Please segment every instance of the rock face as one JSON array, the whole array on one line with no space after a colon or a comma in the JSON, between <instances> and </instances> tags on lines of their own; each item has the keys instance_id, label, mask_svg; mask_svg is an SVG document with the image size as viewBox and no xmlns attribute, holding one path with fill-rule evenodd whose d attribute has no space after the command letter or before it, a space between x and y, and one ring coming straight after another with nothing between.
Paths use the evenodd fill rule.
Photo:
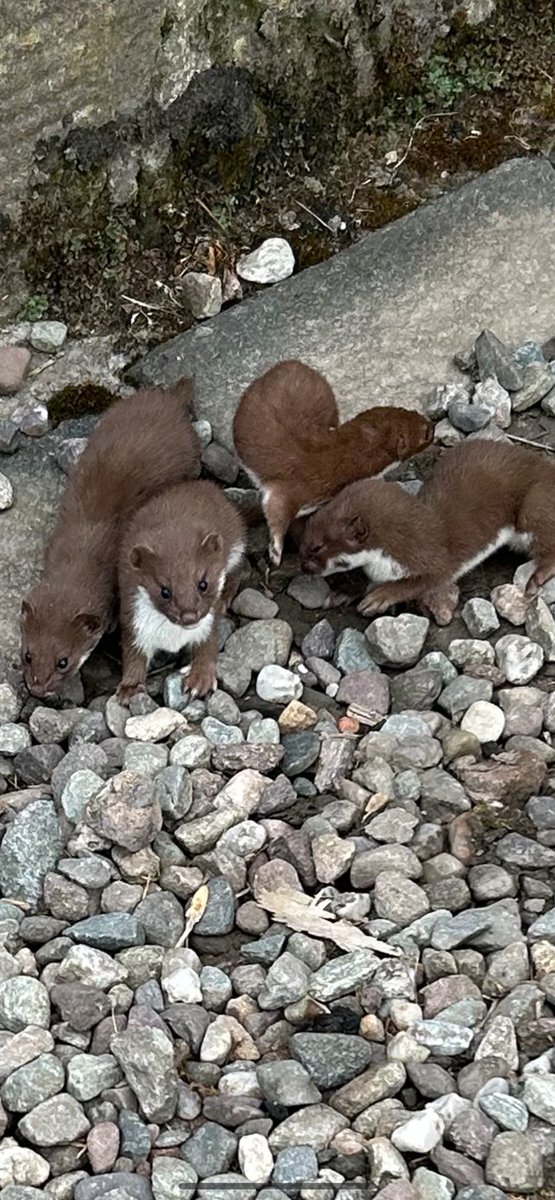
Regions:
<instances>
[{"instance_id":1,"label":"rock face","mask_svg":"<svg viewBox=\"0 0 555 1200\"><path fill-rule=\"evenodd\" d=\"M293 90L308 101L320 56L325 53L324 29L342 16L349 49L340 58L345 67L350 64L356 94L368 95L374 85L374 73L364 28L353 0L339 6L337 0L309 1L302 14L302 21L278 0L267 0L258 15L272 30L269 40L260 37L258 22L226 5L215 16L209 3L177 5L168 28L164 27L165 0L124 0L117 29L112 26L110 0L101 0L92 12L82 0L76 0L71 23L59 38L58 10L49 4L37 15L35 55L26 55L24 36L17 33L15 0L10 0L5 15L6 36L0 45L1 56L9 76L17 75L30 103L22 109L11 95L3 96L2 127L17 129L18 154L7 136L0 140L1 187L0 208L14 213L16 202L25 189L36 142L58 128L68 113L76 126L102 126L128 112L136 112L151 94L162 108L179 98L184 109L184 129L196 110L186 96L193 73L212 65L234 62L230 48L239 36L243 41L241 61L257 80L267 76L275 84L300 71L307 77L304 89L298 80ZM134 197L137 187L138 157L116 146L106 146L104 166L111 166L109 185L113 202L121 204ZM430 49L438 32L448 33L451 8L445 1L438 6L431 2L422 5L414 32L423 53ZM205 100L212 104L212 137L229 138L229 124L233 128L233 95L229 98L227 114L215 80ZM72 70L73 58L85 40L90 51L79 73ZM401 35L391 30L382 37L384 54ZM387 30L399 5L394 1L386 4ZM204 124L209 118L201 109L196 121ZM313 26L316 13L326 24ZM490 14L486 5L478 20Z\"/></svg>"}]
</instances>

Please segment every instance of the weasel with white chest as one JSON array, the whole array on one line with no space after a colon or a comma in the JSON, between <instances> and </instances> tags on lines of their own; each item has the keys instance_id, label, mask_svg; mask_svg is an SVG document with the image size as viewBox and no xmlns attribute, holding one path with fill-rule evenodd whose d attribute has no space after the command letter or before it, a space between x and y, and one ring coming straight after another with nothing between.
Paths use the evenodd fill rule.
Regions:
<instances>
[{"instance_id":1,"label":"weasel with white chest","mask_svg":"<svg viewBox=\"0 0 555 1200\"><path fill-rule=\"evenodd\" d=\"M191 664L184 672L184 690L202 697L215 686L220 620L237 589L245 546L245 528L239 512L214 483L202 480L173 486L145 504L130 522L123 537L119 560L120 616L122 639L123 675L116 697L126 705L134 694L144 690L149 663L158 650L176 654L187 647L191 652Z\"/></svg>"},{"instance_id":2,"label":"weasel with white chest","mask_svg":"<svg viewBox=\"0 0 555 1200\"><path fill-rule=\"evenodd\" d=\"M300 549L302 569L310 573L330 574L360 566L377 586L366 595L358 608L367 615L383 612L397 603L419 600L441 624L448 624L459 596L456 581L503 546L531 555L536 565L526 591L531 596L555 574L555 462L519 446L479 439L465 442L445 452L417 496L409 495L399 484L367 479L350 485L307 521Z\"/></svg>"},{"instance_id":3,"label":"weasel with white chest","mask_svg":"<svg viewBox=\"0 0 555 1200\"><path fill-rule=\"evenodd\" d=\"M353 480L381 474L430 445L433 439L433 425L419 413L396 407L375 407L340 425L335 394L323 376L300 361L293 360L279 363L253 382L245 391L238 405L233 424L234 443L239 460L262 495L262 503L270 534L270 561L276 565L280 564L285 536L295 518L311 513Z\"/></svg>"},{"instance_id":4,"label":"weasel with white chest","mask_svg":"<svg viewBox=\"0 0 555 1200\"><path fill-rule=\"evenodd\" d=\"M199 477L201 444L190 420L193 391L192 381L184 378L172 389L141 390L114 403L98 422L70 476L61 502L57 522L46 548L42 578L22 601L22 663L26 687L36 698L56 696L93 651L103 635L112 627L117 609L117 573L118 555L124 524L141 504L164 487L182 480Z\"/></svg>"}]
</instances>

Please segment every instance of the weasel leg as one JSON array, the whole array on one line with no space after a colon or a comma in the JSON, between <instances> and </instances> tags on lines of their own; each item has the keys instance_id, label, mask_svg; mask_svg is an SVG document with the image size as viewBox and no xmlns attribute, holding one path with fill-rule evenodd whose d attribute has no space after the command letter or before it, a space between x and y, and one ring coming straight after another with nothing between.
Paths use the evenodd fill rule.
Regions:
<instances>
[{"instance_id":1,"label":"weasel leg","mask_svg":"<svg viewBox=\"0 0 555 1200\"><path fill-rule=\"evenodd\" d=\"M421 599L421 607L428 612L439 626L445 626L451 624L459 599L460 591L456 583L452 582L424 594Z\"/></svg>"},{"instance_id":2,"label":"weasel leg","mask_svg":"<svg viewBox=\"0 0 555 1200\"><path fill-rule=\"evenodd\" d=\"M546 492L545 485L533 485L523 503L518 520L518 531L533 535L532 555L535 562L535 570L528 583L524 593L529 597L534 596L540 588L555 575L555 512L546 501Z\"/></svg>"},{"instance_id":3,"label":"weasel leg","mask_svg":"<svg viewBox=\"0 0 555 1200\"><path fill-rule=\"evenodd\" d=\"M284 540L290 524L298 511L298 507L294 499L277 484L269 484L265 489L263 495L263 508L270 534L269 559L274 566L279 566L282 558Z\"/></svg>"},{"instance_id":4,"label":"weasel leg","mask_svg":"<svg viewBox=\"0 0 555 1200\"><path fill-rule=\"evenodd\" d=\"M536 560L536 564L535 569L526 586L525 591L525 595L530 598L535 596L542 586L546 584L555 574L555 555L552 554L550 558L543 559L539 556Z\"/></svg>"},{"instance_id":5,"label":"weasel leg","mask_svg":"<svg viewBox=\"0 0 555 1200\"><path fill-rule=\"evenodd\" d=\"M181 671L183 692L189 693L191 698L204 697L217 687L217 662L219 639L220 613L215 614L211 633L208 639L196 648L192 654L191 663Z\"/></svg>"},{"instance_id":6,"label":"weasel leg","mask_svg":"<svg viewBox=\"0 0 555 1200\"><path fill-rule=\"evenodd\" d=\"M116 700L123 705L128 706L130 700L133 696L146 690L146 682L148 663L146 656L138 650L132 638L124 630L122 634L122 680L116 692Z\"/></svg>"},{"instance_id":7,"label":"weasel leg","mask_svg":"<svg viewBox=\"0 0 555 1200\"><path fill-rule=\"evenodd\" d=\"M426 591L432 587L432 581L423 576L414 575L395 581L389 582L371 590L364 598L358 606L358 611L365 615L375 615L385 612L394 605L420 598Z\"/></svg>"}]
</instances>

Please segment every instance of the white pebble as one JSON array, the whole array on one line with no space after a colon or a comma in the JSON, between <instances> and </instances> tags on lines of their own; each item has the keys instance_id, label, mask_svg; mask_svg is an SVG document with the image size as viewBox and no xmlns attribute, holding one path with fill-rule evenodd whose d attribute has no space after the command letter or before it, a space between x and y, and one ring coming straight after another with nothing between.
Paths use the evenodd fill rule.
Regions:
<instances>
[{"instance_id":1,"label":"white pebble","mask_svg":"<svg viewBox=\"0 0 555 1200\"><path fill-rule=\"evenodd\" d=\"M544 653L540 646L523 635L509 634L500 638L497 642L495 648L497 663L506 676L508 682L514 684L527 684L536 676L544 662Z\"/></svg>"},{"instance_id":2,"label":"white pebble","mask_svg":"<svg viewBox=\"0 0 555 1200\"><path fill-rule=\"evenodd\" d=\"M287 703L292 700L300 699L303 689L302 683L299 676L285 668L272 664L262 668L258 676L256 684L256 692L261 699L278 703Z\"/></svg>"},{"instance_id":3,"label":"white pebble","mask_svg":"<svg viewBox=\"0 0 555 1200\"><path fill-rule=\"evenodd\" d=\"M145 742L155 742L166 739L179 728L186 725L186 721L181 714L172 709L161 707L150 713L138 716L130 717L125 724L125 735L128 739Z\"/></svg>"},{"instance_id":4,"label":"white pebble","mask_svg":"<svg viewBox=\"0 0 555 1200\"><path fill-rule=\"evenodd\" d=\"M169 1004L178 1003L202 1003L202 992L198 975L191 967L184 965L162 979L162 987Z\"/></svg>"},{"instance_id":5,"label":"white pebble","mask_svg":"<svg viewBox=\"0 0 555 1200\"><path fill-rule=\"evenodd\" d=\"M238 1149L238 1157L240 1169L244 1177L250 1182L260 1184L267 1183L271 1176L274 1165L273 1156L267 1140L262 1134L254 1134L245 1135L240 1138Z\"/></svg>"},{"instance_id":6,"label":"white pebble","mask_svg":"<svg viewBox=\"0 0 555 1200\"><path fill-rule=\"evenodd\" d=\"M497 742L502 735L505 724L505 716L502 710L496 705L487 701L475 701L467 710L461 722L461 728L466 732L474 734L481 743Z\"/></svg>"},{"instance_id":7,"label":"white pebble","mask_svg":"<svg viewBox=\"0 0 555 1200\"><path fill-rule=\"evenodd\" d=\"M0 473L0 511L4 511L10 508L13 502L13 488L10 480L2 473Z\"/></svg>"},{"instance_id":8,"label":"white pebble","mask_svg":"<svg viewBox=\"0 0 555 1200\"><path fill-rule=\"evenodd\" d=\"M274 237L267 239L255 250L239 259L236 267L237 273L241 278L250 282L267 283L274 283L289 277L293 272L295 265L295 260L293 252L289 244L284 238Z\"/></svg>"},{"instance_id":9,"label":"white pebble","mask_svg":"<svg viewBox=\"0 0 555 1200\"><path fill-rule=\"evenodd\" d=\"M391 1140L396 1149L405 1152L427 1153L434 1149L442 1139L445 1128L443 1120L437 1112L425 1109L392 1131Z\"/></svg>"}]
</instances>

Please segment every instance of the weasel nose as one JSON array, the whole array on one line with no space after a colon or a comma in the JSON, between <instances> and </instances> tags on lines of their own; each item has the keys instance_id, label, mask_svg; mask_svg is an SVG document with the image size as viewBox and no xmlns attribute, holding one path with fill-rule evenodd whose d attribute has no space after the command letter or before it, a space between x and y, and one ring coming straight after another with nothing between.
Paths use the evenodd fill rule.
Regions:
<instances>
[{"instance_id":1,"label":"weasel nose","mask_svg":"<svg viewBox=\"0 0 555 1200\"><path fill-rule=\"evenodd\" d=\"M180 617L180 621L183 626L191 626L197 623L198 618L197 613L189 610L181 611Z\"/></svg>"}]
</instances>

